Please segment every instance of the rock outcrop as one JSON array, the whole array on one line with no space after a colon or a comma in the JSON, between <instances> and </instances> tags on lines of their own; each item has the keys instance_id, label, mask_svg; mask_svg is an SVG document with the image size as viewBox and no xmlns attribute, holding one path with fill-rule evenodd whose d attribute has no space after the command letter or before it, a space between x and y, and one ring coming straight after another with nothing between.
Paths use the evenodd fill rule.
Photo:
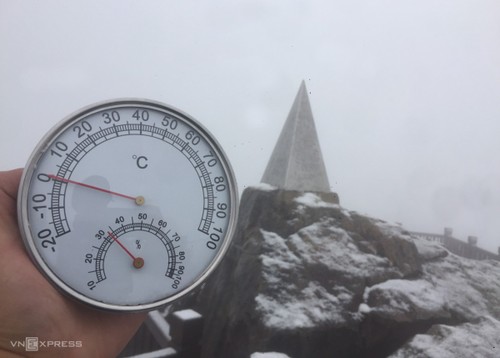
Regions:
<instances>
[{"instance_id":1,"label":"rock outcrop","mask_svg":"<svg viewBox=\"0 0 500 358\"><path fill-rule=\"evenodd\" d=\"M500 357L500 261L473 261L454 256L438 245L410 236L402 227L344 210L334 198L326 199L317 194L279 190L263 185L254 188L247 188L243 194L238 227L234 241L225 259L196 296L191 296L189 304L205 316L203 358L248 358L254 352L281 352L292 358L353 357L473 357Z\"/></svg>"}]
</instances>

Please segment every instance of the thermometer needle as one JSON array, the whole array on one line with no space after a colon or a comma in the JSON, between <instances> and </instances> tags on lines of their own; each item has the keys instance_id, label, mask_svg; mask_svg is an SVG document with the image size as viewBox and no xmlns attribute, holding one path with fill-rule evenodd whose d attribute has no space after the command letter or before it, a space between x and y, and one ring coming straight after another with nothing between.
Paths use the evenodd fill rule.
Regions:
<instances>
[{"instance_id":1,"label":"thermometer needle","mask_svg":"<svg viewBox=\"0 0 500 358\"><path fill-rule=\"evenodd\" d=\"M143 267L144 265L144 259L140 257L136 257L124 246L112 232L108 232L108 236L116 242L132 259L134 268L139 269Z\"/></svg>"},{"instance_id":2,"label":"thermometer needle","mask_svg":"<svg viewBox=\"0 0 500 358\"><path fill-rule=\"evenodd\" d=\"M75 181L57 176L52 174L48 174L47 176L52 179L58 181L64 182L65 183L69 183L77 185L91 189L103 192L122 197L133 200L139 206L144 204L144 197L140 196L136 197L134 197L120 193L115 192L102 188L91 185L84 183Z\"/></svg>"}]
</instances>

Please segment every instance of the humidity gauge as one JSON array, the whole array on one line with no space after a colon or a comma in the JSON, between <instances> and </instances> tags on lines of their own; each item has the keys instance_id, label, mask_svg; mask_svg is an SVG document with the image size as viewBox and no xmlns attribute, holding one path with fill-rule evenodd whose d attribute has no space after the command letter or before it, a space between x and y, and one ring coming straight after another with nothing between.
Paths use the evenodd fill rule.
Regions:
<instances>
[{"instance_id":1,"label":"humidity gauge","mask_svg":"<svg viewBox=\"0 0 500 358\"><path fill-rule=\"evenodd\" d=\"M138 311L152 309L171 302L195 288L211 273L226 252L235 228L238 202L235 178L226 156L216 140L206 129L190 116L165 104L141 99L125 99L104 102L87 107L71 115L55 126L40 142L31 156L22 176L18 201L19 225L27 251L40 271L58 288L78 300L98 308L120 311Z\"/></svg>"}]
</instances>

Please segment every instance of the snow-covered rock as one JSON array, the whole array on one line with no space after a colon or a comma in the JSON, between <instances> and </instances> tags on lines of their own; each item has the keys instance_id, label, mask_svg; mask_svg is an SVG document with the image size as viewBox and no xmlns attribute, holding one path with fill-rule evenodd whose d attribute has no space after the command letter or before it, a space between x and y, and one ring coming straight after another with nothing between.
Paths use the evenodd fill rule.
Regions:
<instances>
[{"instance_id":1,"label":"snow-covered rock","mask_svg":"<svg viewBox=\"0 0 500 358\"><path fill-rule=\"evenodd\" d=\"M488 316L478 320L476 323L465 323L457 326L437 325L433 326L424 334L417 334L406 344L392 355L391 358L423 357L434 358L441 358L496 357L500 357L500 322L494 318Z\"/></svg>"},{"instance_id":2,"label":"snow-covered rock","mask_svg":"<svg viewBox=\"0 0 500 358\"><path fill-rule=\"evenodd\" d=\"M241 202L239 223L234 243L218 270L209 280L200 294L194 298L196 309L202 312L205 318L203 358L247 358L254 352L282 352L290 357L414 357L498 357L500 314L500 261L474 261L455 256L440 246L411 236L400 226L345 210L336 201L314 194L279 190L266 187L245 189Z\"/></svg>"},{"instance_id":3,"label":"snow-covered rock","mask_svg":"<svg viewBox=\"0 0 500 358\"><path fill-rule=\"evenodd\" d=\"M376 255L363 253L359 251L353 240L345 230L336 227L327 219L313 224L286 238L281 237L274 232L261 231L263 252L260 256L261 262L261 274L266 286L256 297L256 311L262 315L263 323L269 327L292 329L297 328L314 327L320 324L342 325L349 321L355 320L357 313L346 310L346 306L354 305L353 299L362 289L360 282L378 282L387 277L401 277L400 273L393 267L388 259Z\"/></svg>"},{"instance_id":4,"label":"snow-covered rock","mask_svg":"<svg viewBox=\"0 0 500 358\"><path fill-rule=\"evenodd\" d=\"M250 358L291 358L287 355L282 353L274 352L270 352L262 353L256 352L251 355Z\"/></svg>"}]
</instances>

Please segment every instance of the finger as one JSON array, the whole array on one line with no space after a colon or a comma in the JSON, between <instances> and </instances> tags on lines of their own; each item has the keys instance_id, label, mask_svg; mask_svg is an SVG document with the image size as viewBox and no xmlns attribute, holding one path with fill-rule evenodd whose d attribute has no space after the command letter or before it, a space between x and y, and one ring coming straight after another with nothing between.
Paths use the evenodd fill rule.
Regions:
<instances>
[{"instance_id":1,"label":"finger","mask_svg":"<svg viewBox=\"0 0 500 358\"><path fill-rule=\"evenodd\" d=\"M0 172L0 241L20 244L19 235L19 230L17 224L17 212L16 208L17 192L23 170L21 169L9 170L11 171Z\"/></svg>"},{"instance_id":2,"label":"finger","mask_svg":"<svg viewBox=\"0 0 500 358\"><path fill-rule=\"evenodd\" d=\"M11 227L13 219L15 223L16 215L16 207L17 193L22 173L22 169L15 169L15 170L0 172L0 221L4 224L5 220ZM2 228L5 226L2 224Z\"/></svg>"},{"instance_id":3,"label":"finger","mask_svg":"<svg viewBox=\"0 0 500 358\"><path fill-rule=\"evenodd\" d=\"M17 197L17 193L22 173L23 169L19 168L13 170L0 172L0 190L4 196L5 195L11 198L11 200L16 201Z\"/></svg>"}]
</instances>

